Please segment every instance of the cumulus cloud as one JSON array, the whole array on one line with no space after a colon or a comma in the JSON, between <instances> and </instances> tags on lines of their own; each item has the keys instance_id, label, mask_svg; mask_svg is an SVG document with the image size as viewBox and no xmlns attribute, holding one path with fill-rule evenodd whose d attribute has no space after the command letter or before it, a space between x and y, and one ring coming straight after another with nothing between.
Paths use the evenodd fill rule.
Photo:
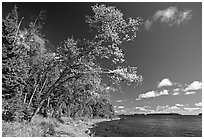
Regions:
<instances>
[{"instance_id":1,"label":"cumulus cloud","mask_svg":"<svg viewBox=\"0 0 204 139\"><path fill-rule=\"evenodd\" d=\"M182 90L181 88L176 88L174 89L173 90L173 94L171 95L177 96L175 95L179 95ZM182 86L181 85L181 87L182 87Z\"/></svg>"},{"instance_id":2,"label":"cumulus cloud","mask_svg":"<svg viewBox=\"0 0 204 139\"><path fill-rule=\"evenodd\" d=\"M152 91L150 91L146 93L142 94L140 94L136 100L139 100L143 98L151 98L158 97L164 95L168 95L168 90L164 90L160 92Z\"/></svg>"},{"instance_id":3,"label":"cumulus cloud","mask_svg":"<svg viewBox=\"0 0 204 139\"><path fill-rule=\"evenodd\" d=\"M160 92L159 95L168 95L168 93L169 95L168 90L164 90Z\"/></svg>"},{"instance_id":4,"label":"cumulus cloud","mask_svg":"<svg viewBox=\"0 0 204 139\"><path fill-rule=\"evenodd\" d=\"M185 95L192 95L196 93L197 92L191 91L187 92L186 91Z\"/></svg>"},{"instance_id":5,"label":"cumulus cloud","mask_svg":"<svg viewBox=\"0 0 204 139\"><path fill-rule=\"evenodd\" d=\"M186 106L182 104L177 104L174 106L181 107Z\"/></svg>"},{"instance_id":6,"label":"cumulus cloud","mask_svg":"<svg viewBox=\"0 0 204 139\"><path fill-rule=\"evenodd\" d=\"M175 92L177 92L181 90L181 88L176 88L172 90Z\"/></svg>"},{"instance_id":7,"label":"cumulus cloud","mask_svg":"<svg viewBox=\"0 0 204 139\"><path fill-rule=\"evenodd\" d=\"M175 95L179 95L179 92L174 92L172 95L177 96Z\"/></svg>"},{"instance_id":8,"label":"cumulus cloud","mask_svg":"<svg viewBox=\"0 0 204 139\"><path fill-rule=\"evenodd\" d=\"M170 112L175 110L179 110L181 109L177 106L170 106L166 105L169 106L165 108L165 111L170 111Z\"/></svg>"},{"instance_id":9,"label":"cumulus cloud","mask_svg":"<svg viewBox=\"0 0 204 139\"><path fill-rule=\"evenodd\" d=\"M141 111L148 111L144 108L146 107L135 107L132 109L139 109Z\"/></svg>"},{"instance_id":10,"label":"cumulus cloud","mask_svg":"<svg viewBox=\"0 0 204 139\"><path fill-rule=\"evenodd\" d=\"M195 81L193 82L189 85L184 84L186 85L184 86L188 86L186 88L179 84L178 88L173 89L173 94L171 95L177 95L181 94L181 92L185 94L185 95L189 95L196 94L196 91L202 89L202 82L198 81Z\"/></svg>"},{"instance_id":11,"label":"cumulus cloud","mask_svg":"<svg viewBox=\"0 0 204 139\"><path fill-rule=\"evenodd\" d=\"M159 81L158 88L160 88L166 86L172 86L174 84L167 78L163 79L160 83Z\"/></svg>"},{"instance_id":12,"label":"cumulus cloud","mask_svg":"<svg viewBox=\"0 0 204 139\"><path fill-rule=\"evenodd\" d=\"M164 106L158 106L156 107L156 111L159 111L164 110L170 106L168 105Z\"/></svg>"},{"instance_id":13,"label":"cumulus cloud","mask_svg":"<svg viewBox=\"0 0 204 139\"><path fill-rule=\"evenodd\" d=\"M176 106L172 106L170 107L169 107L165 110L171 111L180 110L180 108Z\"/></svg>"},{"instance_id":14,"label":"cumulus cloud","mask_svg":"<svg viewBox=\"0 0 204 139\"><path fill-rule=\"evenodd\" d=\"M141 113L139 112L144 113L148 113L152 111L153 111L150 106L138 106L131 108L134 109L138 112L136 113ZM134 113L135 113L135 112L134 111Z\"/></svg>"},{"instance_id":15,"label":"cumulus cloud","mask_svg":"<svg viewBox=\"0 0 204 139\"><path fill-rule=\"evenodd\" d=\"M147 98L156 97L156 95L155 91L150 91L144 94L140 94L138 99L137 100L141 99L142 98Z\"/></svg>"},{"instance_id":16,"label":"cumulus cloud","mask_svg":"<svg viewBox=\"0 0 204 139\"><path fill-rule=\"evenodd\" d=\"M202 102L198 102L200 103L195 103L195 107L196 106L202 107Z\"/></svg>"},{"instance_id":17,"label":"cumulus cloud","mask_svg":"<svg viewBox=\"0 0 204 139\"><path fill-rule=\"evenodd\" d=\"M190 84L186 89L185 87L185 91L199 90L202 89L202 82L196 81L194 81L194 82Z\"/></svg>"},{"instance_id":18,"label":"cumulus cloud","mask_svg":"<svg viewBox=\"0 0 204 139\"><path fill-rule=\"evenodd\" d=\"M165 24L167 24L169 26L180 25L181 23L185 23L189 21L192 17L192 11L188 9L181 11L179 11L177 7L170 7L168 8L163 10L159 10L155 12L155 13L151 19L147 20L146 21L144 25L146 30L150 30L153 23L158 22Z\"/></svg>"}]
</instances>

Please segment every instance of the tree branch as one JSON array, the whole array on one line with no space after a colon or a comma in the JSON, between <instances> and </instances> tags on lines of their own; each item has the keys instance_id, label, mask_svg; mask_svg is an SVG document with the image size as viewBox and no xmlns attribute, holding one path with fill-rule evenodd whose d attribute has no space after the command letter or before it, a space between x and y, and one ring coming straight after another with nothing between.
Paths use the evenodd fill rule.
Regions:
<instances>
[{"instance_id":1,"label":"tree branch","mask_svg":"<svg viewBox=\"0 0 204 139\"><path fill-rule=\"evenodd\" d=\"M20 29L21 24L24 18L23 16L19 23L17 27L17 30L15 35L14 42L15 42Z\"/></svg>"}]
</instances>

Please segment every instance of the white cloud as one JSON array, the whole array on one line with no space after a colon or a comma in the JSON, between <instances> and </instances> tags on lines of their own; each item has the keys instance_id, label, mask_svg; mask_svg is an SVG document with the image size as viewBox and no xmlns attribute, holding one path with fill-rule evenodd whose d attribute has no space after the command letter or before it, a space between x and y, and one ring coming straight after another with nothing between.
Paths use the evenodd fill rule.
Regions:
<instances>
[{"instance_id":1,"label":"white cloud","mask_svg":"<svg viewBox=\"0 0 204 139\"><path fill-rule=\"evenodd\" d=\"M118 106L119 109L123 109L125 107L123 106Z\"/></svg>"},{"instance_id":2,"label":"white cloud","mask_svg":"<svg viewBox=\"0 0 204 139\"><path fill-rule=\"evenodd\" d=\"M135 107L132 109L139 109L141 111L148 111L144 108L146 107Z\"/></svg>"},{"instance_id":3,"label":"white cloud","mask_svg":"<svg viewBox=\"0 0 204 139\"><path fill-rule=\"evenodd\" d=\"M147 112L156 113L173 113L188 114L196 114L197 112L201 112L202 110L202 108L201 107L197 108L193 108L187 107L190 105L186 104L176 104L172 106L167 105L165 106L158 106L154 109L156 110L149 111ZM200 103L202 102L200 102L195 104L201 105Z\"/></svg>"},{"instance_id":4,"label":"white cloud","mask_svg":"<svg viewBox=\"0 0 204 139\"><path fill-rule=\"evenodd\" d=\"M162 21L160 22L166 23L170 22L171 19L172 21L177 10L177 8L175 7L170 7L166 9L162 11L163 10L159 10L154 14L153 18L155 21L160 19Z\"/></svg>"},{"instance_id":5,"label":"white cloud","mask_svg":"<svg viewBox=\"0 0 204 139\"><path fill-rule=\"evenodd\" d=\"M200 103L195 103L196 106L202 107L202 102L198 102Z\"/></svg>"},{"instance_id":6,"label":"white cloud","mask_svg":"<svg viewBox=\"0 0 204 139\"><path fill-rule=\"evenodd\" d=\"M179 95L179 92L174 92L173 95L176 96L174 95Z\"/></svg>"},{"instance_id":7,"label":"white cloud","mask_svg":"<svg viewBox=\"0 0 204 139\"><path fill-rule=\"evenodd\" d=\"M147 106L138 106L131 109L135 109L137 112L137 113L141 112L142 113L173 113L188 114L195 114L202 111L202 107L201 109L202 104L201 103L203 102L200 102L195 104L196 106L200 106L198 107L189 107L189 104L181 104L177 103L177 104L171 106L167 105L161 106L157 106L156 108L152 109L151 107ZM135 113L134 111L133 113Z\"/></svg>"},{"instance_id":8,"label":"white cloud","mask_svg":"<svg viewBox=\"0 0 204 139\"><path fill-rule=\"evenodd\" d=\"M181 104L176 104L175 106L179 107L183 107L185 105Z\"/></svg>"},{"instance_id":9,"label":"white cloud","mask_svg":"<svg viewBox=\"0 0 204 139\"><path fill-rule=\"evenodd\" d=\"M185 105L182 104L176 104L175 106L181 107Z\"/></svg>"},{"instance_id":10,"label":"white cloud","mask_svg":"<svg viewBox=\"0 0 204 139\"><path fill-rule=\"evenodd\" d=\"M184 23L190 20L192 16L192 11L188 9L183 11L180 11L176 8L178 7L169 7L169 8L162 10L160 10L156 11L152 18L153 19L147 20L146 21L144 25L146 30L150 30L151 27L153 23L157 22L158 21L164 24L166 24L170 26L177 25L181 25L179 24Z\"/></svg>"},{"instance_id":11,"label":"white cloud","mask_svg":"<svg viewBox=\"0 0 204 139\"><path fill-rule=\"evenodd\" d=\"M139 100L143 98L151 98L158 97L164 95L168 95L168 90L164 90L160 92L159 93L155 91L150 91L146 93L142 94L140 94L136 100Z\"/></svg>"},{"instance_id":12,"label":"white cloud","mask_svg":"<svg viewBox=\"0 0 204 139\"><path fill-rule=\"evenodd\" d=\"M188 106L188 104L183 105L185 104L177 104L174 106L181 107Z\"/></svg>"},{"instance_id":13,"label":"white cloud","mask_svg":"<svg viewBox=\"0 0 204 139\"><path fill-rule=\"evenodd\" d=\"M142 108L141 106L140 111L148 111L143 107Z\"/></svg>"},{"instance_id":14,"label":"white cloud","mask_svg":"<svg viewBox=\"0 0 204 139\"><path fill-rule=\"evenodd\" d=\"M172 90L175 92L177 92L181 90L181 88L176 88Z\"/></svg>"},{"instance_id":15,"label":"white cloud","mask_svg":"<svg viewBox=\"0 0 204 139\"><path fill-rule=\"evenodd\" d=\"M158 106L156 107L156 111L160 111L165 109L169 107L169 105L165 105L167 106Z\"/></svg>"},{"instance_id":16,"label":"white cloud","mask_svg":"<svg viewBox=\"0 0 204 139\"><path fill-rule=\"evenodd\" d=\"M168 90L164 90L160 92L159 95L168 95L168 93L169 95Z\"/></svg>"},{"instance_id":17,"label":"white cloud","mask_svg":"<svg viewBox=\"0 0 204 139\"><path fill-rule=\"evenodd\" d=\"M196 93L197 92L191 91L187 92L186 91L185 95L192 95Z\"/></svg>"},{"instance_id":18,"label":"white cloud","mask_svg":"<svg viewBox=\"0 0 204 139\"><path fill-rule=\"evenodd\" d=\"M172 86L173 85L171 81L167 78L163 79L158 85L158 89L159 88L166 86Z\"/></svg>"},{"instance_id":19,"label":"white cloud","mask_svg":"<svg viewBox=\"0 0 204 139\"><path fill-rule=\"evenodd\" d=\"M185 91L199 90L202 89L202 82L196 81L194 81L194 82L190 84L186 89L185 87Z\"/></svg>"},{"instance_id":20,"label":"white cloud","mask_svg":"<svg viewBox=\"0 0 204 139\"><path fill-rule=\"evenodd\" d=\"M142 98L147 98L156 97L156 92L154 91L150 91L144 94L140 94L138 100Z\"/></svg>"},{"instance_id":21,"label":"white cloud","mask_svg":"<svg viewBox=\"0 0 204 139\"><path fill-rule=\"evenodd\" d=\"M173 94L171 94L175 96L180 94L181 88L177 88L173 89ZM178 84L177 82L176 84ZM179 83L179 85L180 85L180 84Z\"/></svg>"},{"instance_id":22,"label":"white cloud","mask_svg":"<svg viewBox=\"0 0 204 139\"><path fill-rule=\"evenodd\" d=\"M172 106L167 109L167 110L172 111L176 110L180 110L180 108L176 106Z\"/></svg>"},{"instance_id":23,"label":"white cloud","mask_svg":"<svg viewBox=\"0 0 204 139\"><path fill-rule=\"evenodd\" d=\"M137 110L137 114L139 112L145 113L143 112L146 112L148 113L152 111L150 106L144 106L140 107L142 106L139 106L131 108Z\"/></svg>"},{"instance_id":24,"label":"white cloud","mask_svg":"<svg viewBox=\"0 0 204 139\"><path fill-rule=\"evenodd\" d=\"M182 90L181 88L176 88L174 89L173 90L173 94L171 95L179 95ZM180 84L179 83L179 85L180 85ZM181 85L181 87L182 87L182 86Z\"/></svg>"},{"instance_id":25,"label":"white cloud","mask_svg":"<svg viewBox=\"0 0 204 139\"><path fill-rule=\"evenodd\" d=\"M167 105L165 106L158 106L155 108L157 109L152 112L157 113L172 113L173 112L178 113L182 111L183 110L179 107L175 105L176 106L171 106Z\"/></svg>"}]
</instances>

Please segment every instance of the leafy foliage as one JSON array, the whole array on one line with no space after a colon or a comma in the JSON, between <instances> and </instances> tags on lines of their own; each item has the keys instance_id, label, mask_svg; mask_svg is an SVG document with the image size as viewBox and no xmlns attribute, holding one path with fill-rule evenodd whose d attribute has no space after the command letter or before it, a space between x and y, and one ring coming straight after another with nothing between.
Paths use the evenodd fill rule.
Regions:
<instances>
[{"instance_id":1,"label":"leafy foliage","mask_svg":"<svg viewBox=\"0 0 204 139\"><path fill-rule=\"evenodd\" d=\"M89 25L89 26L97 31L97 33L94 39L100 42L100 44L98 50L100 54L104 54L102 56L106 58L111 58L109 57L114 56L114 59L112 60L114 63L119 62L124 62L124 54L119 46L125 41L130 41L134 39L135 38L140 25L141 25L142 21L143 20L138 17L137 19L129 18L128 17L127 22L123 17L123 12L122 14L120 10L116 9L116 7L112 6L99 5L95 5L91 7L95 15L91 16L87 16L87 20L86 21Z\"/></svg>"},{"instance_id":2,"label":"leafy foliage","mask_svg":"<svg viewBox=\"0 0 204 139\"><path fill-rule=\"evenodd\" d=\"M123 19L123 15L119 10L112 6L96 5L91 7L95 15L91 16L88 16L86 21L93 30L94 28L97 32L95 36L92 40L78 40L73 38L69 38L61 43L55 51L47 49L47 41L44 37L41 32L44 16L44 12L40 12L39 16L35 20L30 23L29 28L20 29L22 18L19 22L16 6L14 9L3 21L2 37L3 43L2 53L3 57L3 105L3 112L5 116L13 112L17 113L15 116L21 119L29 119L38 113L44 114L46 116L50 115L52 116L59 117L63 114L68 116L107 117L113 116L114 112L109 97L110 87L102 82L102 74L107 76L114 82L112 83L119 85L121 81L129 85L133 83L138 83L142 81L142 76L137 75L137 67L124 67L119 65L116 69L105 69L98 65L97 58L99 57L111 59L114 64L120 64L124 62L124 54L120 45L125 41L129 41L134 39L142 20L139 18L135 19L129 18L127 21ZM19 108L9 107L9 105L12 106L16 105Z\"/></svg>"}]
</instances>

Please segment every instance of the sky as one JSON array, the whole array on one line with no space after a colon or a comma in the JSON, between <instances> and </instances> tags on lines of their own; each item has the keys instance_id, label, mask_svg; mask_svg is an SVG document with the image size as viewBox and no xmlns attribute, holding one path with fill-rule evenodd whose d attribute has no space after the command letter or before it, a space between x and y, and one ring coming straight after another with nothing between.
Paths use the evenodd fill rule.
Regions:
<instances>
[{"instance_id":1,"label":"sky","mask_svg":"<svg viewBox=\"0 0 204 139\"><path fill-rule=\"evenodd\" d=\"M122 90L113 92L110 93L112 103L116 112L120 114L149 113L168 113L170 112L188 115L197 114L202 111L202 3L197 2L185 3L171 3L165 2L161 3L157 2L153 3L147 2L131 2L113 3L104 2L99 4L103 4L111 6L115 6L124 14L124 18L132 17L133 18L141 17L144 22L135 40L131 42L125 43L122 45L128 45L124 51L126 58L126 66L134 66L138 67L138 74L143 75L143 82L136 87L128 86L121 84ZM20 17L25 17L24 23L35 17L43 9L47 9L47 14L46 23L43 31L49 41L55 46L59 45L65 39L72 36L79 39L87 38L88 39L92 37L88 26L85 22L86 15L92 15L91 6L97 4L88 2L84 3L79 2L77 3L72 2L60 3L27 3L2 3L2 18L13 8L15 4L17 5ZM101 62L101 66L107 66L107 62Z\"/></svg>"}]
</instances>

